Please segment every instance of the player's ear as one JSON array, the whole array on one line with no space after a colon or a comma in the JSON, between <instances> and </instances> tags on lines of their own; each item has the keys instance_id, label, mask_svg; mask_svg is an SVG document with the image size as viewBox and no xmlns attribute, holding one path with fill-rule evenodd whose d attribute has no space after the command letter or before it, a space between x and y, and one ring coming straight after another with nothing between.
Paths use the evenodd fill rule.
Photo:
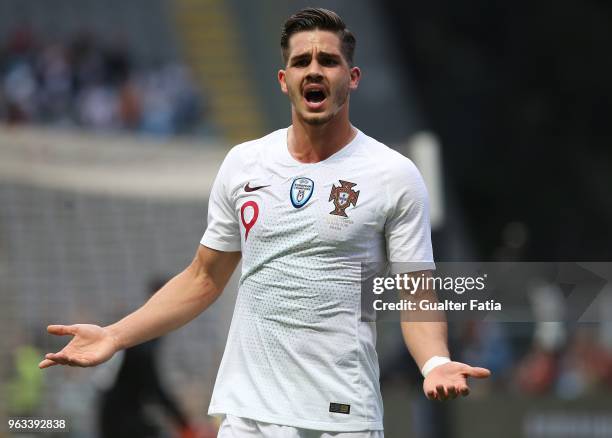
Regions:
<instances>
[{"instance_id":1,"label":"player's ear","mask_svg":"<svg viewBox=\"0 0 612 438\"><path fill-rule=\"evenodd\" d=\"M280 87L283 93L287 95L288 91L285 78L286 78L286 74L284 69L280 69L277 76Z\"/></svg>"},{"instance_id":2,"label":"player's ear","mask_svg":"<svg viewBox=\"0 0 612 438\"><path fill-rule=\"evenodd\" d=\"M350 72L351 79L350 82L349 87L351 90L355 90L359 87L358 86L361 76L361 72L359 68L357 67L351 67Z\"/></svg>"}]
</instances>

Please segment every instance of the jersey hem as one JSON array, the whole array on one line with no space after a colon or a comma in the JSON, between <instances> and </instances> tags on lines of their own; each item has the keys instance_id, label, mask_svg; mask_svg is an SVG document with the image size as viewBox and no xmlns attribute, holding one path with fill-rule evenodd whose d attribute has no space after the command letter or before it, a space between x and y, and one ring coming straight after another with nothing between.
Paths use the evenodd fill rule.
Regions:
<instances>
[{"instance_id":1,"label":"jersey hem","mask_svg":"<svg viewBox=\"0 0 612 438\"><path fill-rule=\"evenodd\" d=\"M239 410L226 409L211 405L208 411L208 415L231 415L260 422L307 429L331 432L356 432L365 431L384 430L382 422L377 421L371 422L336 423L332 422L316 421L262 414L255 414L247 410Z\"/></svg>"},{"instance_id":2,"label":"jersey hem","mask_svg":"<svg viewBox=\"0 0 612 438\"><path fill-rule=\"evenodd\" d=\"M212 249L225 252L233 252L242 250L240 244L235 244L224 242L205 236L201 239L200 244L201 244Z\"/></svg>"},{"instance_id":3,"label":"jersey hem","mask_svg":"<svg viewBox=\"0 0 612 438\"><path fill-rule=\"evenodd\" d=\"M405 273L416 272L426 270L436 270L436 266L435 262L431 261L413 262L408 262L390 261L391 269L391 274L401 274Z\"/></svg>"}]
</instances>

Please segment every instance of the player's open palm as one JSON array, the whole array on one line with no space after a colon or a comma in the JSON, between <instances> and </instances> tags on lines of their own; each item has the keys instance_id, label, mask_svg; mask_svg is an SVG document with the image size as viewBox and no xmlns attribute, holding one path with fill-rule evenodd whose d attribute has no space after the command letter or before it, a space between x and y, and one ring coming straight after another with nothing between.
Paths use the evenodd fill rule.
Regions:
<instances>
[{"instance_id":1,"label":"player's open palm","mask_svg":"<svg viewBox=\"0 0 612 438\"><path fill-rule=\"evenodd\" d=\"M428 399L433 400L444 400L456 398L458 395L467 396L470 391L467 381L467 377L481 378L485 378L489 377L491 373L488 369L477 367L472 367L463 363L452 361L436 367L428 373L424 381L423 386L424 391Z\"/></svg>"},{"instance_id":2,"label":"player's open palm","mask_svg":"<svg viewBox=\"0 0 612 438\"><path fill-rule=\"evenodd\" d=\"M110 359L118 349L116 341L107 329L95 325L85 324L76 324L71 326L57 325L52 325L48 326L47 331L51 334L62 336L65 335L72 335L73 337L69 343L60 351L56 353L49 353L45 355L45 359L39 363L39 368L45 368L57 365L65 365L87 367L98 365Z\"/></svg>"}]
</instances>

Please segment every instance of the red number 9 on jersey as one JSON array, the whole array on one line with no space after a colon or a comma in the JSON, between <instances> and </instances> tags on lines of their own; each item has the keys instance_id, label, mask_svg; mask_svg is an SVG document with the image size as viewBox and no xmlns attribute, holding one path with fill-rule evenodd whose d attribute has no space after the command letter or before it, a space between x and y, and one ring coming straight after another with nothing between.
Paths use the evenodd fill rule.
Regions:
<instances>
[{"instance_id":1,"label":"red number 9 on jersey","mask_svg":"<svg viewBox=\"0 0 612 438\"><path fill-rule=\"evenodd\" d=\"M249 231L253 227L257 220L259 212L259 207L255 201L246 201L241 207L240 211L242 224L244 225L245 231L245 243L248 238ZM248 222L247 221L245 216L245 212L248 207L252 208L253 212L252 216Z\"/></svg>"}]
</instances>

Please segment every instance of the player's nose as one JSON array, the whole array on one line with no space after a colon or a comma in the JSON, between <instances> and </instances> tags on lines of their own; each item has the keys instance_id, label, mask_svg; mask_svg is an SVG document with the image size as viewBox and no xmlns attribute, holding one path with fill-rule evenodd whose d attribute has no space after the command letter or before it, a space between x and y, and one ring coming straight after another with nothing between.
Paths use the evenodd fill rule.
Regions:
<instances>
[{"instance_id":1,"label":"player's nose","mask_svg":"<svg viewBox=\"0 0 612 438\"><path fill-rule=\"evenodd\" d=\"M321 82L323 79L323 75L320 73L315 71L313 72L308 72L306 76L306 83L314 83Z\"/></svg>"},{"instance_id":2,"label":"player's nose","mask_svg":"<svg viewBox=\"0 0 612 438\"><path fill-rule=\"evenodd\" d=\"M317 60L313 59L310 63L307 70L306 74L307 78L310 78L319 80L323 78L323 70L321 66Z\"/></svg>"}]
</instances>

